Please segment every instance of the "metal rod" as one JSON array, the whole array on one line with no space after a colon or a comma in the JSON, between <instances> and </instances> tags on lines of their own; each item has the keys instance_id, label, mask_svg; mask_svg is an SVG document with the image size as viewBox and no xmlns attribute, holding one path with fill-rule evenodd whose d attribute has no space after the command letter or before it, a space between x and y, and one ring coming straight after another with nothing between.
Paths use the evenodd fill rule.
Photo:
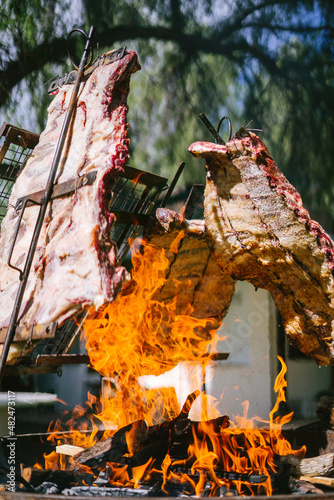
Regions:
<instances>
[{"instance_id":1,"label":"metal rod","mask_svg":"<svg viewBox=\"0 0 334 500\"><path fill-rule=\"evenodd\" d=\"M172 194L180 176L181 176L185 166L185 162L183 161L182 161L179 166L175 174L167 191L161 203L162 208L166 207L167 204Z\"/></svg>"},{"instance_id":2,"label":"metal rod","mask_svg":"<svg viewBox=\"0 0 334 500\"><path fill-rule=\"evenodd\" d=\"M44 198L42 198L39 212L23 272L20 275L21 282L17 293L9 325L0 360L0 383L1 383L4 373L7 358L10 347L15 335L16 328L18 324L18 318L21 305L33 259L42 227L48 204L51 198L54 186L54 182L62 152L75 107L81 80L86 63L95 28L92 26L88 35L86 45L82 56L75 83L73 88L69 105L64 121L56 149L45 190Z\"/></svg>"},{"instance_id":3,"label":"metal rod","mask_svg":"<svg viewBox=\"0 0 334 500\"><path fill-rule=\"evenodd\" d=\"M204 194L205 186L202 184L194 184L191 189L191 191L185 204L184 218L189 219L193 217L196 208Z\"/></svg>"},{"instance_id":4,"label":"metal rod","mask_svg":"<svg viewBox=\"0 0 334 500\"><path fill-rule=\"evenodd\" d=\"M213 126L204 113L200 113L199 116L199 117L208 129L215 139L217 144L225 145L225 142L218 132Z\"/></svg>"}]
</instances>

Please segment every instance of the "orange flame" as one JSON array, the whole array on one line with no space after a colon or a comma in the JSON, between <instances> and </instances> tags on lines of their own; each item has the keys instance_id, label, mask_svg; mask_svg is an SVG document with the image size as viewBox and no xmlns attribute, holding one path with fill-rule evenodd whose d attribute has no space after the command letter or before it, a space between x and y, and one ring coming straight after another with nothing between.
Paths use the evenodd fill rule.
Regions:
<instances>
[{"instance_id":1,"label":"orange flame","mask_svg":"<svg viewBox=\"0 0 334 500\"><path fill-rule=\"evenodd\" d=\"M65 470L67 467L66 457L57 453L53 451L49 454L44 454L45 464L45 469L58 470Z\"/></svg>"},{"instance_id":2,"label":"orange flame","mask_svg":"<svg viewBox=\"0 0 334 500\"><path fill-rule=\"evenodd\" d=\"M103 414L98 415L99 419L113 422L117 427L126 425L133 421L144 418L150 426L164 418L170 418L176 415L179 409L174 389L160 390L159 394L144 390L137 381L142 375L158 375L174 367L183 360L207 363L203 356L215 335L214 320L206 319L198 319L188 315L176 314L176 299L166 304L156 300L155 296L164 283L169 264L163 250L146 242L143 252L133 256L133 264L132 279L123 289L117 300L95 311L91 311L84 325L87 342L86 346L92 367L104 376L115 376L118 389L114 398L103 401Z\"/></svg>"},{"instance_id":3,"label":"orange flame","mask_svg":"<svg viewBox=\"0 0 334 500\"><path fill-rule=\"evenodd\" d=\"M112 303L90 312L84 326L91 366L101 374L108 378L109 388L99 402L90 395L87 408L78 407L66 424L71 430L71 443L83 447L91 446L97 438L97 433L103 429L103 440L120 428L132 423L125 435L128 458L135 455L143 428L174 418L181 412L174 388L148 389L140 385L139 380L143 375L158 375L172 368L181 361L185 360L205 365L210 360L202 354L215 351L215 320L193 318L190 306L187 314L176 314L176 297L168 303L159 302L156 297L164 283L169 264L163 250L145 242L142 251L133 255L133 265L132 280L125 286L117 299ZM170 484L182 484L183 493L200 495L210 484L210 495L216 495L219 487L234 488L241 494L265 493L270 496L273 492L271 477L276 471L275 455L303 455L306 448L294 452L290 444L282 437L281 426L290 421L292 413L283 417L275 416L281 402L285 400L285 380L286 366L280 357L282 368L276 380L277 400L267 422L255 417L247 419L248 401L243 404L244 412L228 427L216 428L211 419L218 416L210 397L202 395L201 422L192 425L193 442L187 447L188 458L181 460L173 460L169 450L157 467L152 456L145 464L128 470L128 466L108 462L110 483L116 486L128 486L136 488L142 483L157 475L161 478L161 490L169 495ZM45 459L49 468L65 466L53 453ZM254 486L248 479L250 474L263 476L264 482ZM64 429L58 422L55 426L57 439ZM228 472L243 475L233 480L228 478ZM93 429L89 435L82 433L82 429ZM265 429L256 428L256 422L265 425ZM69 438L63 432L62 443ZM170 249L177 248L177 239Z\"/></svg>"}]
</instances>

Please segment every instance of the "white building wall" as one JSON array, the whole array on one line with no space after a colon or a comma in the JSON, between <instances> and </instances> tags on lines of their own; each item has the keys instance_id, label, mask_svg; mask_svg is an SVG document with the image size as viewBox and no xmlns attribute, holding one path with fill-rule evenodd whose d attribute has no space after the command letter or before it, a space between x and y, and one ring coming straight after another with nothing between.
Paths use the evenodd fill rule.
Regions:
<instances>
[{"instance_id":1,"label":"white building wall","mask_svg":"<svg viewBox=\"0 0 334 500\"><path fill-rule=\"evenodd\" d=\"M218 334L227 337L218 343L218 350L231 352L227 361L215 361L207 368L206 379L206 389L209 394L220 400L218 408L222 413L230 416L243 414L243 402L249 400L249 406L248 417L258 416L266 420L273 405L273 388L276 371L275 310L269 293L261 289L257 290L247 282L239 282L228 313L223 322Z\"/></svg>"},{"instance_id":2,"label":"white building wall","mask_svg":"<svg viewBox=\"0 0 334 500\"><path fill-rule=\"evenodd\" d=\"M228 360L211 362L207 367L204 375L200 365L196 365L192 363L180 363L177 367L163 375L156 377L150 376L141 378L145 386L152 387L174 386L181 406L189 393L197 389L202 390L205 383L205 390L207 394L214 397L218 403L216 407L221 414L236 415L243 414L243 401L250 400L249 416L258 416L262 418L267 418L272 407L272 389L275 377L272 360L275 359L275 367L277 366L274 349L276 343L274 334L275 326L275 313L270 294L263 290L256 291L254 287L246 282L239 282L228 313L217 335L227 337L218 342L217 350L221 352L230 351ZM193 407L194 414L198 415L200 411L200 399Z\"/></svg>"},{"instance_id":3,"label":"white building wall","mask_svg":"<svg viewBox=\"0 0 334 500\"><path fill-rule=\"evenodd\" d=\"M287 396L290 406L295 413L295 416L301 418L316 419L316 409L320 396L324 394L333 394L333 389L332 379L333 367L329 366L318 366L312 359L291 359L287 358Z\"/></svg>"}]
</instances>

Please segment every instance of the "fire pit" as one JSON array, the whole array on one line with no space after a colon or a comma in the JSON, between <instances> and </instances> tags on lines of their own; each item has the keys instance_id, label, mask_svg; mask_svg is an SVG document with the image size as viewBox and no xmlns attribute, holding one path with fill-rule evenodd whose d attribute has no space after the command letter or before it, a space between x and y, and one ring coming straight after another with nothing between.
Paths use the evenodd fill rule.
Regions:
<instances>
[{"instance_id":1,"label":"fire pit","mask_svg":"<svg viewBox=\"0 0 334 500\"><path fill-rule=\"evenodd\" d=\"M189 396L180 414L173 420L160 425L149 427L141 420L116 432L113 437L99 443L91 448L80 452L72 446L59 445L50 441L50 435L36 435L18 436L16 444L17 458L24 463L30 463L32 446L38 456L48 453L46 463L51 468L47 470L34 467L21 467L21 483L27 480L26 489L36 489L33 495L37 499L45 494L49 498L61 491L63 495L90 496L147 496L151 497L172 496L183 496L192 497L191 488L200 483L200 479L205 470L205 485L202 490L209 492L209 484L214 474L223 483L215 491L214 497L231 496L239 494L236 486L242 481L248 492L259 492L268 478L255 472L246 474L224 471L216 467L214 473L209 464L210 453L203 456L203 463L190 462L185 451L194 438L202 435L201 447L213 442L214 437L223 436L226 445L231 436L236 439L240 450L245 443L251 441L255 444L257 431L229 429L227 417L221 417L205 422L194 422L189 419L187 413L197 394ZM300 496L312 493L330 498L334 495L326 494L312 485L313 477L307 475L317 470L323 473L333 471L333 453L311 458L300 459L291 455L275 457L276 472L271 471L271 481L275 492L286 497L294 493ZM169 445L171 456L184 456L177 462L162 465L167 480L164 482L157 468L152 469L145 480L139 480L138 474L147 458L152 456L164 463L163 457ZM315 436L324 442L325 436L330 437L333 431L325 431L319 423L312 427L290 432L290 440L295 441L300 439L311 444L315 450ZM52 470L52 461L56 459L55 449L61 453L63 470ZM322 476L323 484L320 488L330 487L332 477ZM129 476L127 485L118 486L126 469ZM20 492L18 484L20 479L17 475L16 491L15 496L22 494L24 499L28 497L28 493ZM8 453L8 442L5 438L2 442L2 456ZM59 442L66 438L66 433L57 433L52 437ZM130 434L135 441L131 441L132 451L121 456L128 448L130 443L127 438ZM106 468L102 466L108 456L112 461ZM257 435L266 440L266 431L260 431ZM204 441L202 432L209 432ZM97 478L91 474L92 470L96 470ZM82 466L90 463L90 468Z\"/></svg>"}]
</instances>

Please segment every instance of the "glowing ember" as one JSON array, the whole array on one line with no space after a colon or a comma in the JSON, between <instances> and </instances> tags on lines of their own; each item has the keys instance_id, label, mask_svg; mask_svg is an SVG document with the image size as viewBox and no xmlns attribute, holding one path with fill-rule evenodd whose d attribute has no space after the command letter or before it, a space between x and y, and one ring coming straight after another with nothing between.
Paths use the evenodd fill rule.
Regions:
<instances>
[{"instance_id":1,"label":"glowing ember","mask_svg":"<svg viewBox=\"0 0 334 500\"><path fill-rule=\"evenodd\" d=\"M286 366L281 358L282 369L276 380L275 387L277 400L267 422L257 418L247 419L248 402L244 402L244 414L229 424L227 417L221 417L218 426L217 414L212 412L212 399L202 393L201 422L192 422L187 418L189 408L183 409L182 425L189 430L181 456L175 451L173 439L179 430L177 425L180 409L174 388L154 390L145 389L138 381L143 375L159 375L185 360L204 365L211 359L206 353L213 352L217 338L213 327L215 320L193 318L189 308L188 315L178 315L175 311L176 298L167 304L156 301L154 296L164 283L168 262L162 249L146 244L133 257L133 276L116 301L91 312L84 326L91 366L111 381L113 397L106 397L98 402L92 395L86 408L77 407L66 427L72 429L69 440L66 434L60 435L61 427L55 427L58 442L66 442L87 448L93 445L103 429L103 441L125 426L126 460L135 459L131 466L127 464L108 462L109 482L114 486L137 488L141 485L160 482L161 491L167 494L179 493L199 496L205 488L211 496L217 494L218 487L233 488L243 495L259 493L271 495L273 490L271 477L277 473L277 464L275 460L278 455L304 455L305 448L295 452L281 434L282 425L290 421L292 414L283 417L275 416L281 401L285 401L285 380ZM67 467L55 453L45 457L46 468ZM158 442L152 441L152 427L157 430ZM88 434L81 431L89 428L94 431ZM266 428L256 428L256 422ZM191 403L199 395L194 393Z\"/></svg>"}]
</instances>

